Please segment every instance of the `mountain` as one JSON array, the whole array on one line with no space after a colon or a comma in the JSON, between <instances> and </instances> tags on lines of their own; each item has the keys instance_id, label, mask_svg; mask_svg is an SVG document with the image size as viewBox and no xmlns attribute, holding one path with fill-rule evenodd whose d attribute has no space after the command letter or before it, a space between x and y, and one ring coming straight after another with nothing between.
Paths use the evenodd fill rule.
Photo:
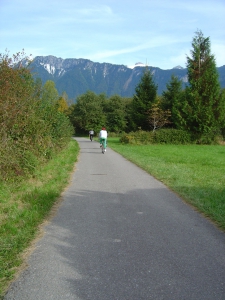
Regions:
<instances>
[{"instance_id":1,"label":"mountain","mask_svg":"<svg viewBox=\"0 0 225 300\"><path fill-rule=\"evenodd\" d=\"M135 92L135 88L140 81L140 79L146 66L141 63L137 63L132 67L128 67L124 65L118 65L114 64L93 62L87 59L64 59L55 57L50 55L50 56L36 56L30 65L31 72L35 78L41 78L43 84L48 80L53 80L60 95L65 91L70 99L76 100L77 96L85 93L86 91L91 90L97 94L104 93L109 97L115 94L117 94L123 97L132 97ZM166 84L170 81L172 73L183 82L183 87L188 84L187 69L178 66L169 70L165 70L155 67L147 67L152 71L155 82L158 86L158 93L160 96L165 89L166 91ZM221 87L225 89L225 66L217 68L218 70Z\"/></svg>"}]
</instances>

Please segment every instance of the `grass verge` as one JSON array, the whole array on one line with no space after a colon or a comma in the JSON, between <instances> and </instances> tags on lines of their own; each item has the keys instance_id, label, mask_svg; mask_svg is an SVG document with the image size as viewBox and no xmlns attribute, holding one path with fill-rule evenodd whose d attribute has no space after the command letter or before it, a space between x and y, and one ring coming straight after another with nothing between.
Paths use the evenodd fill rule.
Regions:
<instances>
[{"instance_id":1,"label":"grass verge","mask_svg":"<svg viewBox=\"0 0 225 300\"><path fill-rule=\"evenodd\" d=\"M134 163L162 182L184 199L187 203L191 204L207 217L217 224L218 227L225 231L225 146L213 145L208 146L204 145L137 145L121 144L118 138L108 138L108 146L122 155L126 158Z\"/></svg>"},{"instance_id":2,"label":"grass verge","mask_svg":"<svg viewBox=\"0 0 225 300\"><path fill-rule=\"evenodd\" d=\"M58 199L64 188L68 185L69 179L79 152L79 148L76 141L72 139L67 148L62 151L47 164L40 167L32 178L13 184L2 184L0 187L0 300L6 290L10 282L14 277L16 271L22 262L22 253L27 248L38 233L38 227L49 214L53 205Z\"/></svg>"}]
</instances>

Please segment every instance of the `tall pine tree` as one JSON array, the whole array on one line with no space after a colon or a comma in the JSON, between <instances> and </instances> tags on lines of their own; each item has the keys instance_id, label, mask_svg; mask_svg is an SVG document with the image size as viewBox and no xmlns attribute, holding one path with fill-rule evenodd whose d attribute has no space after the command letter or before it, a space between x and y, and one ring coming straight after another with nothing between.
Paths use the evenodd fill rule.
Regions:
<instances>
[{"instance_id":1,"label":"tall pine tree","mask_svg":"<svg viewBox=\"0 0 225 300\"><path fill-rule=\"evenodd\" d=\"M186 103L185 107L187 129L188 129L193 133L197 135L200 140L204 137L205 141L207 142L212 139L218 131L220 126L219 124L220 90L220 86L218 78L218 74L214 57L211 53L209 37L205 38L200 30L198 29L192 43L193 50L191 50L191 57L187 57L188 78L189 86L187 92Z\"/></svg>"},{"instance_id":2,"label":"tall pine tree","mask_svg":"<svg viewBox=\"0 0 225 300\"><path fill-rule=\"evenodd\" d=\"M163 92L162 97L162 106L163 110L170 110L171 114L170 118L169 119L171 123L172 127L178 128L178 129L182 128L182 116L181 112L183 95L182 86L182 82L174 75L172 75L171 78L170 82L165 86L167 86L167 90Z\"/></svg>"},{"instance_id":3,"label":"tall pine tree","mask_svg":"<svg viewBox=\"0 0 225 300\"><path fill-rule=\"evenodd\" d=\"M133 98L132 103L132 120L135 125L136 129L139 127L143 130L149 130L148 114L147 112L151 109L152 105L156 100L157 92L157 85L154 83L153 76L149 69L148 70L147 66L141 78L139 84L136 86L135 91L136 93Z\"/></svg>"}]
</instances>

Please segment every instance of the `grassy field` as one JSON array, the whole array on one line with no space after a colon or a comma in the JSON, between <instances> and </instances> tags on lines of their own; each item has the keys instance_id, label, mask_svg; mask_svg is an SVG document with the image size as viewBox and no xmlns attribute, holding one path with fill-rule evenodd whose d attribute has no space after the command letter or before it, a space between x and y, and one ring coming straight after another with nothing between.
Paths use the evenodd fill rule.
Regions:
<instances>
[{"instance_id":1,"label":"grassy field","mask_svg":"<svg viewBox=\"0 0 225 300\"><path fill-rule=\"evenodd\" d=\"M59 201L59 197L63 190L68 184L79 150L77 142L73 140L66 149L62 151L59 155L55 157L46 165L40 167L36 172L34 177L19 183L7 184L0 185L0 300L9 283L14 277L15 273L23 260L22 255L24 250L30 245L31 241L35 238L39 231L38 226L48 217L53 205Z\"/></svg>"},{"instance_id":2,"label":"grassy field","mask_svg":"<svg viewBox=\"0 0 225 300\"><path fill-rule=\"evenodd\" d=\"M108 138L108 146L122 155L129 160L136 164L162 182L179 195L187 202L195 207L207 217L208 217L219 227L225 231L225 146L181 145L136 145L120 144L118 138Z\"/></svg>"}]
</instances>

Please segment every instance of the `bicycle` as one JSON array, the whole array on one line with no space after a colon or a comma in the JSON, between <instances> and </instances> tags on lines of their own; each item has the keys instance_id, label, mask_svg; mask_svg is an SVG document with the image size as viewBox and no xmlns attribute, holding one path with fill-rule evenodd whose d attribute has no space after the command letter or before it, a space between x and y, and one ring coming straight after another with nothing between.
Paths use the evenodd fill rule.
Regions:
<instances>
[{"instance_id":1,"label":"bicycle","mask_svg":"<svg viewBox=\"0 0 225 300\"><path fill-rule=\"evenodd\" d=\"M90 139L92 143L93 137L93 135L90 135Z\"/></svg>"},{"instance_id":2,"label":"bicycle","mask_svg":"<svg viewBox=\"0 0 225 300\"><path fill-rule=\"evenodd\" d=\"M101 150L103 154L106 152L106 141L102 140L101 144L100 145Z\"/></svg>"}]
</instances>

